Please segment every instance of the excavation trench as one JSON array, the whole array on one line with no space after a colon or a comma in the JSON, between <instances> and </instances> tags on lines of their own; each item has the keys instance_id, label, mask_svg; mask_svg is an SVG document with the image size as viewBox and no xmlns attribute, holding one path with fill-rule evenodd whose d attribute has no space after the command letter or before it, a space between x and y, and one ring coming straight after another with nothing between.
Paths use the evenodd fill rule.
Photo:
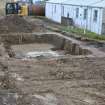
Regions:
<instances>
[{"instance_id":1,"label":"excavation trench","mask_svg":"<svg viewBox=\"0 0 105 105\"><path fill-rule=\"evenodd\" d=\"M83 48L76 42L72 40L68 39L65 37L60 36L56 34L40 33L42 34L34 33L18 33L14 34L5 34L1 35L2 42L3 42L6 49L10 57L25 58L25 57L32 58L40 57L49 58L55 58L65 56L67 54L78 56L81 55L87 55L92 54L90 53L92 52L87 49Z\"/></svg>"}]
</instances>

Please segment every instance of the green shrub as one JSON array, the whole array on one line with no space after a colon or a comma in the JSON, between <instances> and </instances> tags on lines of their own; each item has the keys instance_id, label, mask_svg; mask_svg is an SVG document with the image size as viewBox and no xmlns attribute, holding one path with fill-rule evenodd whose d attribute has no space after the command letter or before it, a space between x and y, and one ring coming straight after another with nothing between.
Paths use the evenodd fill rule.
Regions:
<instances>
[{"instance_id":1,"label":"green shrub","mask_svg":"<svg viewBox=\"0 0 105 105\"><path fill-rule=\"evenodd\" d=\"M93 32L91 32L87 30L85 30L86 31L84 35L84 30L84 29L81 29L76 27L74 28L69 26L67 27L63 27L61 30L71 33L76 33L74 34L78 35L82 37L85 37L96 40L105 40L105 35L100 35Z\"/></svg>"}]
</instances>

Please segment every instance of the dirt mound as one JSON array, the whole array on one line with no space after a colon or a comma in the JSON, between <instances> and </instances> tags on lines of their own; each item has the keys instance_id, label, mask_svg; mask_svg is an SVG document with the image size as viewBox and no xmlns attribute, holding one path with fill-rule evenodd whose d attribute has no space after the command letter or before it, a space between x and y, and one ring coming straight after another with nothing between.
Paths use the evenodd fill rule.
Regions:
<instances>
[{"instance_id":1,"label":"dirt mound","mask_svg":"<svg viewBox=\"0 0 105 105\"><path fill-rule=\"evenodd\" d=\"M31 23L27 22L24 18L16 15L12 15L10 16L5 16L4 18L0 19L0 31L1 35L3 33L9 33L13 32L11 33L23 32L27 33L28 31L28 33L33 32L43 32L44 31L44 27L41 25Z\"/></svg>"}]
</instances>

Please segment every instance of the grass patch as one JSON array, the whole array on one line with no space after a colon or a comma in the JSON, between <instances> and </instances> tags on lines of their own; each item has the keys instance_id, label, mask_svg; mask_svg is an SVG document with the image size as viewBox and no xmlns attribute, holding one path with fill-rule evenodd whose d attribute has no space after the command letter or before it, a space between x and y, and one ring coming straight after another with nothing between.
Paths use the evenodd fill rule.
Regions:
<instances>
[{"instance_id":1,"label":"grass patch","mask_svg":"<svg viewBox=\"0 0 105 105\"><path fill-rule=\"evenodd\" d=\"M42 19L48 19L44 16L33 16L33 18Z\"/></svg>"},{"instance_id":2,"label":"grass patch","mask_svg":"<svg viewBox=\"0 0 105 105\"><path fill-rule=\"evenodd\" d=\"M85 31L85 35L84 33L84 29L76 28L75 26L75 28L68 26L70 27L64 27L60 30L71 33L76 33L74 34L78 35L82 37L85 37L96 40L101 40L105 41L105 35L99 35L93 32L91 32L87 30Z\"/></svg>"}]
</instances>

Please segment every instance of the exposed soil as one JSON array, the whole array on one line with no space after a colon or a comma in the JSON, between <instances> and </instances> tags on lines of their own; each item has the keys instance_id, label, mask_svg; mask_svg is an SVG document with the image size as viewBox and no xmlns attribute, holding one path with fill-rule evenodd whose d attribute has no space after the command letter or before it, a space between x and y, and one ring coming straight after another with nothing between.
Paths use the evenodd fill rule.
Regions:
<instances>
[{"instance_id":1,"label":"exposed soil","mask_svg":"<svg viewBox=\"0 0 105 105\"><path fill-rule=\"evenodd\" d=\"M43 25L40 25L27 22L24 18L16 15L9 15L11 16L7 16L1 19L0 20L0 32L1 34L6 33L15 33L19 32L17 33L23 32L28 33L26 32L30 33L35 31L36 32L45 32L45 29Z\"/></svg>"},{"instance_id":2,"label":"exposed soil","mask_svg":"<svg viewBox=\"0 0 105 105\"><path fill-rule=\"evenodd\" d=\"M44 44L40 44L36 43L38 44L34 43L36 44L32 43L34 44L30 44L16 45L12 45L12 50L13 48L15 52L21 51L19 52L23 51L21 52L26 53L32 51L47 51L54 47L55 46L48 44L46 44L42 43Z\"/></svg>"},{"instance_id":3,"label":"exposed soil","mask_svg":"<svg viewBox=\"0 0 105 105\"><path fill-rule=\"evenodd\" d=\"M37 50L38 51L44 50L46 51L52 48L53 46L49 44L41 43L42 40L40 36L39 39L40 39L38 44L34 43L34 44L28 41L28 43L27 39L31 39L32 42L34 37L30 38L27 34L24 39L19 40L20 37L15 37L11 36L5 37L6 39L4 42L1 37L0 50L0 105L105 105L105 56L99 57L101 56L98 55L103 53L99 53L99 51L92 47L96 55L97 56L90 56L83 55L79 56L75 55L70 55L68 54L63 57L59 59L52 59L54 58L48 59L18 59L14 58L14 52L16 52L21 51L25 53L31 51ZM7 32L11 33L16 36L17 35L13 33L20 32L26 33L35 32L40 32L45 29L42 27L45 22L46 24L44 25L55 28L54 26L58 26L58 23L57 25L51 22L51 24L43 20L34 19L29 17L24 19L25 18L14 16L8 16L6 17L1 19L0 26L4 30L0 30L0 34L2 34L11 35ZM36 24L38 26L36 30L32 27ZM7 23L7 31L5 31L5 27ZM14 42L14 44L12 43L12 47L8 44L11 44L10 42ZM22 41L27 42L27 43L23 45ZM42 30L40 30L40 25L42 28ZM10 37L11 41L8 41Z\"/></svg>"},{"instance_id":4,"label":"exposed soil","mask_svg":"<svg viewBox=\"0 0 105 105\"><path fill-rule=\"evenodd\" d=\"M16 60L14 59L8 60L8 69L10 77L12 78L14 82L16 87L12 87L12 91L13 90L19 95L23 95L22 100L20 96L20 98L19 105L50 105L54 104L55 105L71 105L69 104L76 105L104 105L105 101L105 93L104 95L105 89L104 90L105 80L105 73L104 69L105 69L104 65L105 65L104 61L105 59L103 58L73 58L73 57L66 60L60 60L56 61L54 60L38 61ZM9 88L11 89L11 86L15 86L13 85L8 85L10 86ZM2 62L6 64L7 61ZM16 90L15 88L19 89L21 90ZM9 98L13 100L15 98ZM12 83L12 81L9 82Z\"/></svg>"}]
</instances>

